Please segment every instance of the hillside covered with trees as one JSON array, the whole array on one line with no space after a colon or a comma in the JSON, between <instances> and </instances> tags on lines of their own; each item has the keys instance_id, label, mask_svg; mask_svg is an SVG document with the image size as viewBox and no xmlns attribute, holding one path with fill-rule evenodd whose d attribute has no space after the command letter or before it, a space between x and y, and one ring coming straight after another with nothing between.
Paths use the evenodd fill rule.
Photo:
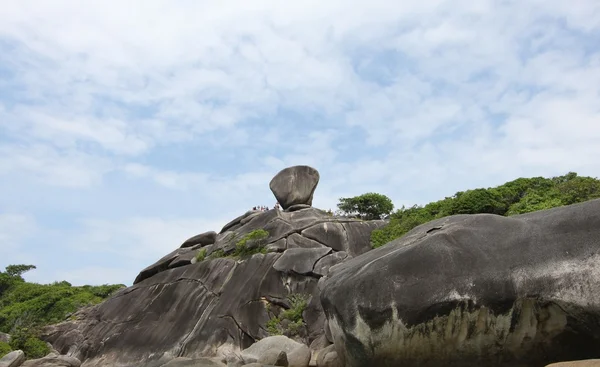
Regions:
<instances>
[{"instance_id":1,"label":"hillside covered with trees","mask_svg":"<svg viewBox=\"0 0 600 367\"><path fill-rule=\"evenodd\" d=\"M417 226L432 220L455 214L472 214L485 213L509 216L578 203L593 199L600 198L600 179L579 176L575 173L571 172L565 175L551 178L536 177L532 178L520 178L493 188L480 188L457 193L453 196L422 206L403 207L391 214L389 225L378 230L372 231L371 242L374 248L379 247L403 235Z\"/></svg>"},{"instance_id":2,"label":"hillside covered with trees","mask_svg":"<svg viewBox=\"0 0 600 367\"><path fill-rule=\"evenodd\" d=\"M22 274L36 267L32 265L9 265L4 272L0 271L0 332L10 334L12 339L8 343L0 341L0 357L11 350L20 349L24 351L27 358L40 358L48 353L49 349L45 342L38 338L39 328L45 325L56 323L63 321L72 313L82 307L97 304L125 285L73 286L65 281L48 284L42 284L27 282L23 279Z\"/></svg>"}]
</instances>

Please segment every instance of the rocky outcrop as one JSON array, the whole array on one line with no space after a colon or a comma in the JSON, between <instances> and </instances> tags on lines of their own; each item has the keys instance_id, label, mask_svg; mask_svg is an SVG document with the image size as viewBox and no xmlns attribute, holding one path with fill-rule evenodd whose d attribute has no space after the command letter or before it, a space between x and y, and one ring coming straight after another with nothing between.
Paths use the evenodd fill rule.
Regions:
<instances>
[{"instance_id":1,"label":"rocky outcrop","mask_svg":"<svg viewBox=\"0 0 600 367\"><path fill-rule=\"evenodd\" d=\"M178 363L191 363L201 358L222 357L238 364L235 355L275 333L281 333L304 346L323 335L325 318L320 304L318 282L333 265L370 249L370 232L386 223L381 221L371 222L333 217L321 210L311 207L300 207L294 211L250 211L227 223L217 235L201 234L185 242L192 247L178 248L140 272L133 286L122 290L101 304L76 313L73 320L46 328L44 336L59 352L81 359L84 367L115 365L157 367L179 358ZM329 228L337 228L335 237L323 233ZM290 367L294 355L285 350ZM285 313L297 313L292 320ZM299 311L302 319L296 319Z\"/></svg>"},{"instance_id":2,"label":"rocky outcrop","mask_svg":"<svg viewBox=\"0 0 600 367\"><path fill-rule=\"evenodd\" d=\"M557 361L599 357L600 351L600 199L580 204L506 218L493 215L461 215L444 218L419 226L398 240L333 267L323 283L321 298L337 354L345 367L374 366L540 366Z\"/></svg>"},{"instance_id":3,"label":"rocky outcrop","mask_svg":"<svg viewBox=\"0 0 600 367\"><path fill-rule=\"evenodd\" d=\"M273 336L260 340L248 348L241 352L241 356L246 363L250 363L257 362L263 364L271 364L277 366L282 366L282 363L276 364L278 359L283 360L279 355L283 352L288 367L308 367L311 355L309 348L305 345L297 342L284 336Z\"/></svg>"},{"instance_id":4,"label":"rocky outcrop","mask_svg":"<svg viewBox=\"0 0 600 367\"><path fill-rule=\"evenodd\" d=\"M215 243L218 234L214 231L210 231L192 237L185 241L180 247L185 248L200 245L200 247L210 245Z\"/></svg>"},{"instance_id":5,"label":"rocky outcrop","mask_svg":"<svg viewBox=\"0 0 600 367\"><path fill-rule=\"evenodd\" d=\"M9 343L10 341L10 335L5 333L0 332L0 342Z\"/></svg>"},{"instance_id":6,"label":"rocky outcrop","mask_svg":"<svg viewBox=\"0 0 600 367\"><path fill-rule=\"evenodd\" d=\"M304 208L304 205L308 206L312 205L313 194L318 184L320 177L318 171L311 167L307 166L293 166L285 169L279 172L271 181L269 186L279 203L284 210L294 206L293 210Z\"/></svg>"},{"instance_id":7,"label":"rocky outcrop","mask_svg":"<svg viewBox=\"0 0 600 367\"><path fill-rule=\"evenodd\" d=\"M18 350L10 352L1 358L0 359L0 367L16 367L21 366L21 364L25 361L25 357L24 352L20 350Z\"/></svg>"}]
</instances>

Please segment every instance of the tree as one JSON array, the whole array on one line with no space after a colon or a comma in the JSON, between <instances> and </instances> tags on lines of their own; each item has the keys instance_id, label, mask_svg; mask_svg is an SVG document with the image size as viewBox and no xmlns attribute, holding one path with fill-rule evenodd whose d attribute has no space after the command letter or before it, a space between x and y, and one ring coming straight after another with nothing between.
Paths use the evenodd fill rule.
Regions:
<instances>
[{"instance_id":1,"label":"tree","mask_svg":"<svg viewBox=\"0 0 600 367\"><path fill-rule=\"evenodd\" d=\"M25 272L37 268L33 265L25 265L21 264L19 265L10 265L5 268L6 272L0 272L0 297L7 291L11 288L18 282L24 282L24 279L20 276Z\"/></svg>"},{"instance_id":2,"label":"tree","mask_svg":"<svg viewBox=\"0 0 600 367\"><path fill-rule=\"evenodd\" d=\"M506 213L507 207L501 200L501 196L496 192L490 189L475 189L462 192L457 196L453 203L452 210L453 214L472 214L483 213L498 214L502 215Z\"/></svg>"},{"instance_id":3,"label":"tree","mask_svg":"<svg viewBox=\"0 0 600 367\"><path fill-rule=\"evenodd\" d=\"M6 270L6 274L12 277L18 277L20 278L22 274L30 270L35 269L36 269L36 266L32 265L28 265L20 264L18 265L10 265L5 268Z\"/></svg>"},{"instance_id":4,"label":"tree","mask_svg":"<svg viewBox=\"0 0 600 367\"><path fill-rule=\"evenodd\" d=\"M390 198L384 195L376 193L366 193L359 196L348 198L339 198L340 201L337 206L341 211L347 215L358 215L363 219L369 220L380 219L391 213L394 208L393 204Z\"/></svg>"}]
</instances>

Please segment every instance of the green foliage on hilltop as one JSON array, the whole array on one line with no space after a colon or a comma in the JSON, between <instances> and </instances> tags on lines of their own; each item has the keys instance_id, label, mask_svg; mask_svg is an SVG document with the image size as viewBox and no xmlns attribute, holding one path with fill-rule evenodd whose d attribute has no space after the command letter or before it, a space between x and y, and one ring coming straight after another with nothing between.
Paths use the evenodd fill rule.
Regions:
<instances>
[{"instance_id":1,"label":"green foliage on hilltop","mask_svg":"<svg viewBox=\"0 0 600 367\"><path fill-rule=\"evenodd\" d=\"M47 325L64 321L69 314L73 313L82 307L97 304L125 285L73 286L65 281L48 284L42 284L26 282L22 277L23 273L36 267L32 265L9 265L4 272L0 272L0 332L11 334L10 348L23 350L28 358L36 358L41 354L48 353L46 344L37 338L39 328Z\"/></svg>"},{"instance_id":2,"label":"green foliage on hilltop","mask_svg":"<svg viewBox=\"0 0 600 367\"><path fill-rule=\"evenodd\" d=\"M565 175L551 178L536 177L532 178L519 178L497 187L485 189L481 188L457 193L453 196L423 206L403 207L390 216L390 223L381 229L373 231L371 235L371 243L374 248L379 247L403 235L417 226L438 218L458 214L471 214L486 213L507 216L527 213L582 202L600 197L600 179L579 176L572 172Z\"/></svg>"},{"instance_id":3,"label":"green foliage on hilltop","mask_svg":"<svg viewBox=\"0 0 600 367\"><path fill-rule=\"evenodd\" d=\"M366 220L371 220L380 219L391 213L394 207L390 198L384 195L376 193L367 193L351 198L339 198L338 208L343 214L352 216L357 215Z\"/></svg>"}]
</instances>

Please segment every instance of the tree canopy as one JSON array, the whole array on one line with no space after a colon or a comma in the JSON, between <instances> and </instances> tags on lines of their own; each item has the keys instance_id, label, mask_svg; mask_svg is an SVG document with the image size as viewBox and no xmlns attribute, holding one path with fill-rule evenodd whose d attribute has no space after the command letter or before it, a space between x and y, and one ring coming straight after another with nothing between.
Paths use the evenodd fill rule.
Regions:
<instances>
[{"instance_id":1,"label":"tree canopy","mask_svg":"<svg viewBox=\"0 0 600 367\"><path fill-rule=\"evenodd\" d=\"M359 196L348 198L339 198L340 201L337 206L345 215L357 215L366 220L381 219L382 217L391 213L394 207L390 198L384 195L376 193L366 193Z\"/></svg>"},{"instance_id":2,"label":"tree canopy","mask_svg":"<svg viewBox=\"0 0 600 367\"><path fill-rule=\"evenodd\" d=\"M24 351L27 358L41 358L49 352L46 343L37 338L39 328L46 325L64 321L68 315L82 307L97 304L125 285L73 286L65 281L48 284L42 284L27 282L22 278L22 273L37 268L33 265L8 265L4 272L0 271L0 332L11 334L10 344L0 346L3 351L9 348L13 350L20 349Z\"/></svg>"},{"instance_id":3,"label":"tree canopy","mask_svg":"<svg viewBox=\"0 0 600 367\"><path fill-rule=\"evenodd\" d=\"M390 216L390 223L381 229L372 232L371 241L373 247L378 247L402 236L409 231L419 225L435 219L457 214L471 214L486 213L507 216L519 214L582 202L600 197L600 180L595 178L578 176L576 172L570 172L566 175L550 178L537 177L529 178L520 178L493 188L480 188L457 193L453 196L422 206L402 207Z\"/></svg>"}]
</instances>

